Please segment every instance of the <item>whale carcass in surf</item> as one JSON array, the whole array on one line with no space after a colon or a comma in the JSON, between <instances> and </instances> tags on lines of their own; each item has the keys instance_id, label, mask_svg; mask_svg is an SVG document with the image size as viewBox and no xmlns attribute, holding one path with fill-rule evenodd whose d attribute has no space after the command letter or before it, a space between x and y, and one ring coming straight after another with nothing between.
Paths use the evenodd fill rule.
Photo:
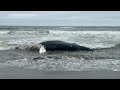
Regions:
<instances>
[{"instance_id":1,"label":"whale carcass in surf","mask_svg":"<svg viewBox=\"0 0 120 90\"><path fill-rule=\"evenodd\" d=\"M44 53L48 51L92 51L94 50L87 47L81 46L75 43L71 43L57 40L53 40L51 41L47 41L39 43L40 47L39 45L39 53Z\"/></svg>"}]
</instances>

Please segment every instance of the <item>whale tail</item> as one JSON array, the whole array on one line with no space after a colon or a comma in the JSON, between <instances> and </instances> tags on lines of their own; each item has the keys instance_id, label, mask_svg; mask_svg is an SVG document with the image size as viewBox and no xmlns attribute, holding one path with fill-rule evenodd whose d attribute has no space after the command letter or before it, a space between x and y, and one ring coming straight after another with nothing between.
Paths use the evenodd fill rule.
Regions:
<instances>
[{"instance_id":1,"label":"whale tail","mask_svg":"<svg viewBox=\"0 0 120 90\"><path fill-rule=\"evenodd\" d=\"M42 45L39 50L40 55L41 53L45 53L46 51L45 47L43 46L45 45Z\"/></svg>"}]
</instances>

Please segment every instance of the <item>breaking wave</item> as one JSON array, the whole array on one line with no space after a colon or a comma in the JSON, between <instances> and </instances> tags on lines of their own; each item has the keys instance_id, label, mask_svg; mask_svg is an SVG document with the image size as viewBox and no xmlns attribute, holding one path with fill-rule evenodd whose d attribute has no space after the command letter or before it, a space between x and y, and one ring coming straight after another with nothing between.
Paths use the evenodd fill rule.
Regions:
<instances>
[{"instance_id":1,"label":"breaking wave","mask_svg":"<svg viewBox=\"0 0 120 90\"><path fill-rule=\"evenodd\" d=\"M115 48L120 49L120 44L117 44L112 47L113 48Z\"/></svg>"},{"instance_id":2,"label":"breaking wave","mask_svg":"<svg viewBox=\"0 0 120 90\"><path fill-rule=\"evenodd\" d=\"M10 34L9 33L11 32L9 31L0 31L0 35Z\"/></svg>"},{"instance_id":3,"label":"breaking wave","mask_svg":"<svg viewBox=\"0 0 120 90\"><path fill-rule=\"evenodd\" d=\"M57 34L69 34L67 35L72 34L77 34L75 33L80 34L85 34L90 35L88 34L94 35L92 34L99 35L97 34L101 35L99 34L104 35L110 35L108 34L112 35L116 35L120 34L120 32L118 31L116 31L112 32L114 31L109 31L109 34L108 31L75 31L77 30L72 31L60 30L55 30L57 31L53 30L50 30L50 33Z\"/></svg>"},{"instance_id":4,"label":"breaking wave","mask_svg":"<svg viewBox=\"0 0 120 90\"><path fill-rule=\"evenodd\" d=\"M103 34L104 36L104 34L108 35L108 31L96 31L98 32L94 31L75 31L77 30L72 31L60 30L18 30L20 31L16 30L18 31L12 30L0 30L0 35L9 34L29 34L27 35L31 34L29 35L40 34L49 34L47 33L56 34L69 34L67 35L72 34L77 34L75 33L80 34L89 34L87 35L92 34ZM120 32L118 31L116 31L112 32L114 31L109 31L109 34L112 35L120 34ZM63 27L66 28L73 28L71 27Z\"/></svg>"},{"instance_id":5,"label":"breaking wave","mask_svg":"<svg viewBox=\"0 0 120 90\"><path fill-rule=\"evenodd\" d=\"M47 30L35 31L24 31L20 30L22 31L0 31L0 35L11 34L9 35L17 34L15 35L23 34L27 35L25 34L30 35L45 34L48 34L50 32Z\"/></svg>"}]
</instances>

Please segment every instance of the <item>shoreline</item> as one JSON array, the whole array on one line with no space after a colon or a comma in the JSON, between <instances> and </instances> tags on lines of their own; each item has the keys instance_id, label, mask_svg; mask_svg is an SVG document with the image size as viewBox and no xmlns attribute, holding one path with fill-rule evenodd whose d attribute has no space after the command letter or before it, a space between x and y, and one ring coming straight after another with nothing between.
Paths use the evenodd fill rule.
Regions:
<instances>
[{"instance_id":1,"label":"shoreline","mask_svg":"<svg viewBox=\"0 0 120 90\"><path fill-rule=\"evenodd\" d=\"M36 69L32 70L28 69L14 68L1 68L0 71L0 79L120 79L120 71L81 71L77 72L79 71L75 71L73 72L74 71L69 72L71 71L44 71L34 70Z\"/></svg>"}]
</instances>

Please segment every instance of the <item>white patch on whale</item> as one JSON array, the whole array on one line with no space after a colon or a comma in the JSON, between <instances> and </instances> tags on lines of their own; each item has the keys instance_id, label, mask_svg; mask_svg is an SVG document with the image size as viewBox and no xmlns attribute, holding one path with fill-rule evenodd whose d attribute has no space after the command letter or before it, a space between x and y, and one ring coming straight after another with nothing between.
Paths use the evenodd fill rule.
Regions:
<instances>
[{"instance_id":1,"label":"white patch on whale","mask_svg":"<svg viewBox=\"0 0 120 90\"><path fill-rule=\"evenodd\" d=\"M46 51L45 47L43 46L45 45L42 45L39 50L40 55L41 53L45 53Z\"/></svg>"}]
</instances>

